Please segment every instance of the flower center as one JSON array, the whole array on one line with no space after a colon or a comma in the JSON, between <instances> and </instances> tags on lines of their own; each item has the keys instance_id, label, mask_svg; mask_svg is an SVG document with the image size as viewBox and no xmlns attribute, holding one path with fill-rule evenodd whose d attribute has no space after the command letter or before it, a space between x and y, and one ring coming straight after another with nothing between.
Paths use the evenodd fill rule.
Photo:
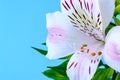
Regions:
<instances>
[{"instance_id":1,"label":"flower center","mask_svg":"<svg viewBox=\"0 0 120 80\"><path fill-rule=\"evenodd\" d=\"M97 56L101 56L102 54L101 47L102 49L103 44L99 43L92 45L82 44L81 49L80 47L80 52L81 52L88 55L93 57Z\"/></svg>"},{"instance_id":2,"label":"flower center","mask_svg":"<svg viewBox=\"0 0 120 80\"><path fill-rule=\"evenodd\" d=\"M68 17L70 21L74 27L87 35L91 36L89 37L94 37L95 39L104 41L104 35L102 31L102 26L101 28L102 24L101 15L99 8L99 6L96 7L97 4L95 4L92 2L91 1L89 2L85 0L80 0L77 2L81 5L77 6L76 6L74 1L72 0L69 1L71 2L64 0L62 3L63 7L64 7L68 14ZM97 10L96 12L94 11Z\"/></svg>"}]
</instances>

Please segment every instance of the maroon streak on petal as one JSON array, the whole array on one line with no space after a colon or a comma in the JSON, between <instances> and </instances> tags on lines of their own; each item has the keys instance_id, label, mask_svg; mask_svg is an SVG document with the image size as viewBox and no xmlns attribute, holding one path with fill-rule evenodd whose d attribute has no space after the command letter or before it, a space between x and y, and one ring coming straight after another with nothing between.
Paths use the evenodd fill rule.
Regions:
<instances>
[{"instance_id":1,"label":"maroon streak on petal","mask_svg":"<svg viewBox=\"0 0 120 80\"><path fill-rule=\"evenodd\" d=\"M78 64L77 62L74 66L74 69Z\"/></svg>"},{"instance_id":2,"label":"maroon streak on petal","mask_svg":"<svg viewBox=\"0 0 120 80\"><path fill-rule=\"evenodd\" d=\"M67 7L63 4L65 3L62 3L63 7L68 11Z\"/></svg>"},{"instance_id":3,"label":"maroon streak on petal","mask_svg":"<svg viewBox=\"0 0 120 80\"><path fill-rule=\"evenodd\" d=\"M91 67L89 65L89 74L91 74Z\"/></svg>"},{"instance_id":4,"label":"maroon streak on petal","mask_svg":"<svg viewBox=\"0 0 120 80\"><path fill-rule=\"evenodd\" d=\"M93 61L94 60L91 60L91 64Z\"/></svg>"},{"instance_id":5,"label":"maroon streak on petal","mask_svg":"<svg viewBox=\"0 0 120 80\"><path fill-rule=\"evenodd\" d=\"M97 62L99 62L99 59L97 59Z\"/></svg>"},{"instance_id":6,"label":"maroon streak on petal","mask_svg":"<svg viewBox=\"0 0 120 80\"><path fill-rule=\"evenodd\" d=\"M87 7L89 12L90 12L89 5L87 1Z\"/></svg>"},{"instance_id":7,"label":"maroon streak on petal","mask_svg":"<svg viewBox=\"0 0 120 80\"><path fill-rule=\"evenodd\" d=\"M74 62L72 62L68 68L69 69L73 66Z\"/></svg>"},{"instance_id":8,"label":"maroon streak on petal","mask_svg":"<svg viewBox=\"0 0 120 80\"><path fill-rule=\"evenodd\" d=\"M94 65L96 62L96 60L94 60Z\"/></svg>"},{"instance_id":9,"label":"maroon streak on petal","mask_svg":"<svg viewBox=\"0 0 120 80\"><path fill-rule=\"evenodd\" d=\"M77 20L77 16L73 13L72 14Z\"/></svg>"},{"instance_id":10,"label":"maroon streak on petal","mask_svg":"<svg viewBox=\"0 0 120 80\"><path fill-rule=\"evenodd\" d=\"M80 0L79 1L81 8L82 10L82 1Z\"/></svg>"},{"instance_id":11,"label":"maroon streak on petal","mask_svg":"<svg viewBox=\"0 0 120 80\"><path fill-rule=\"evenodd\" d=\"M100 18L98 18L97 21L98 23L100 20Z\"/></svg>"},{"instance_id":12,"label":"maroon streak on petal","mask_svg":"<svg viewBox=\"0 0 120 80\"><path fill-rule=\"evenodd\" d=\"M84 0L84 4L87 11L87 8L86 1Z\"/></svg>"},{"instance_id":13,"label":"maroon streak on petal","mask_svg":"<svg viewBox=\"0 0 120 80\"><path fill-rule=\"evenodd\" d=\"M65 3L69 9L70 9L70 8L69 4L65 1Z\"/></svg>"},{"instance_id":14,"label":"maroon streak on petal","mask_svg":"<svg viewBox=\"0 0 120 80\"><path fill-rule=\"evenodd\" d=\"M100 17L100 13L99 12L97 17L99 18Z\"/></svg>"},{"instance_id":15,"label":"maroon streak on petal","mask_svg":"<svg viewBox=\"0 0 120 80\"><path fill-rule=\"evenodd\" d=\"M72 17L68 15L68 16L71 20L75 21Z\"/></svg>"},{"instance_id":16,"label":"maroon streak on petal","mask_svg":"<svg viewBox=\"0 0 120 80\"><path fill-rule=\"evenodd\" d=\"M93 3L91 3L91 12L93 9Z\"/></svg>"},{"instance_id":17,"label":"maroon streak on petal","mask_svg":"<svg viewBox=\"0 0 120 80\"><path fill-rule=\"evenodd\" d=\"M74 5L73 4L72 0L70 0L70 2L73 8L75 9Z\"/></svg>"}]
</instances>

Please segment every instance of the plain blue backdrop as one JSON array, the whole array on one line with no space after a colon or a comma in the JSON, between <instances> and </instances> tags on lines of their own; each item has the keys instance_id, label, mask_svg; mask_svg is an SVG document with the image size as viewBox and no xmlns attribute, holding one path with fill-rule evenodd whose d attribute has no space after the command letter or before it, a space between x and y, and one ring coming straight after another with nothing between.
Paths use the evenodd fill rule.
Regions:
<instances>
[{"instance_id":1,"label":"plain blue backdrop","mask_svg":"<svg viewBox=\"0 0 120 80\"><path fill-rule=\"evenodd\" d=\"M40 45L42 44L40 43L45 42L47 33L46 26L46 16L45 18L46 13L55 11L60 10L60 0L0 0L0 80L51 80L51 79L44 77L42 73L46 68L47 66L52 65L56 65L60 62L55 60L51 61L46 58L42 55L40 54L36 51L31 48L31 46L38 47L38 48L47 49L44 47Z\"/></svg>"}]
</instances>

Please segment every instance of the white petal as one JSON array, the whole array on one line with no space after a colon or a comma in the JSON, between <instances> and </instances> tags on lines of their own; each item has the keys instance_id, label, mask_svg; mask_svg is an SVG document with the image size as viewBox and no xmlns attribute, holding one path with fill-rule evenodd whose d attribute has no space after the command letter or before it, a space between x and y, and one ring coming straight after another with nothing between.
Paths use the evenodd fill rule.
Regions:
<instances>
[{"instance_id":1,"label":"white petal","mask_svg":"<svg viewBox=\"0 0 120 80\"><path fill-rule=\"evenodd\" d=\"M65 15L59 12L54 13L48 14L47 15L47 26L48 32L47 43L46 41L48 49L48 54L46 55L49 59L53 59L63 57L68 55L72 53L80 48L81 44L85 44L83 43L90 44L88 43L92 44L92 43L97 41L93 38L85 35L73 27L69 21L67 19Z\"/></svg>"},{"instance_id":2,"label":"white petal","mask_svg":"<svg viewBox=\"0 0 120 80\"><path fill-rule=\"evenodd\" d=\"M101 13L99 7L98 0L61 0L61 2L62 12L66 14L68 17L71 23L76 27L78 28L76 29L82 29L80 30L86 32L87 36L88 35L92 34L93 37L97 39L104 40L104 36L102 32L101 33L102 28L102 24Z\"/></svg>"},{"instance_id":3,"label":"white petal","mask_svg":"<svg viewBox=\"0 0 120 80\"><path fill-rule=\"evenodd\" d=\"M81 49L83 50L79 51L76 51L75 55L74 53L73 55L68 63L67 68L67 74L70 80L90 80L93 76L96 71L98 64L102 55L103 45L100 41L99 43L94 43L90 45L82 46Z\"/></svg>"},{"instance_id":4,"label":"white petal","mask_svg":"<svg viewBox=\"0 0 120 80\"><path fill-rule=\"evenodd\" d=\"M115 4L114 5L115 1L116 0L98 0L99 2L101 14L102 19L102 23L103 31L105 31L105 29L110 22L112 18L114 12Z\"/></svg>"},{"instance_id":5,"label":"white petal","mask_svg":"<svg viewBox=\"0 0 120 80\"><path fill-rule=\"evenodd\" d=\"M76 52L71 58L67 66L67 74L70 80L91 80L95 73L98 65L101 57L95 57L94 55L94 57L87 54L82 53L80 52Z\"/></svg>"},{"instance_id":6,"label":"white petal","mask_svg":"<svg viewBox=\"0 0 120 80\"><path fill-rule=\"evenodd\" d=\"M118 26L113 28L112 28L109 33L108 32L105 42L106 40L105 44L104 55L105 62L111 67L116 70L120 72L120 26Z\"/></svg>"}]
</instances>

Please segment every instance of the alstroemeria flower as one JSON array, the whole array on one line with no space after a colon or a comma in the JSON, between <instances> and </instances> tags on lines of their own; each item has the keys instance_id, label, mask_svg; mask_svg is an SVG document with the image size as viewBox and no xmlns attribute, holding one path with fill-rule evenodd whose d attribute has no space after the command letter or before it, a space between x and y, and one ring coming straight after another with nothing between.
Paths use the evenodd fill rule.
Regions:
<instances>
[{"instance_id":1,"label":"alstroemeria flower","mask_svg":"<svg viewBox=\"0 0 120 80\"><path fill-rule=\"evenodd\" d=\"M109 33L105 36L105 29L109 23L112 17L114 10L114 0L61 0L61 2L62 12L56 12L51 14L47 14L47 23L48 35L47 39L48 53L46 56L50 59L54 59L66 56L70 54L74 53L67 65L67 74L70 80L89 80L92 78L96 71L98 65L102 56L106 63L107 64L114 69L120 72L120 36L119 38L120 31L120 27L115 27L112 29L111 29Z\"/></svg>"}]
</instances>

